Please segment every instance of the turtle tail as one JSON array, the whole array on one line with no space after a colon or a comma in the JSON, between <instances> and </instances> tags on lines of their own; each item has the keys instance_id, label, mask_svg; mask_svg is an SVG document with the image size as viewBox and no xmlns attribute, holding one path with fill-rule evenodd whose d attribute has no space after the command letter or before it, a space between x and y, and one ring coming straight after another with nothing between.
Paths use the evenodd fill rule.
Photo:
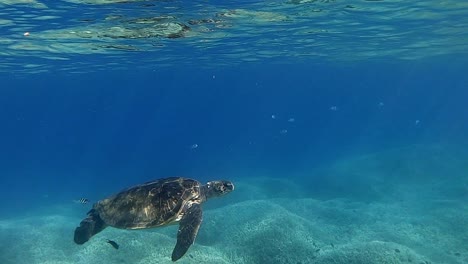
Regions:
<instances>
[{"instance_id":1,"label":"turtle tail","mask_svg":"<svg viewBox=\"0 0 468 264\"><path fill-rule=\"evenodd\" d=\"M106 225L97 212L93 209L88 212L88 216L84 219L81 221L80 226L75 229L74 236L74 242L79 245L83 244L89 240L92 236L102 231L106 226Z\"/></svg>"}]
</instances>

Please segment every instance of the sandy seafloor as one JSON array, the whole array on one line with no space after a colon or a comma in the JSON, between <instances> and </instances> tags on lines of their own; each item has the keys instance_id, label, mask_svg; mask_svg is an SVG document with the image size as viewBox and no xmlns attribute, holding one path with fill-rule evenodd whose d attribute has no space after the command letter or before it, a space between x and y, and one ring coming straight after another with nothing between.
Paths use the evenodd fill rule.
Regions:
<instances>
[{"instance_id":1,"label":"sandy seafloor","mask_svg":"<svg viewBox=\"0 0 468 264\"><path fill-rule=\"evenodd\" d=\"M234 178L236 189L230 196L205 203L204 222L195 243L188 252L178 263L328 263L412 263L416 264L441 263L468 264L468 155L462 148L438 145L428 146L408 146L375 153L363 153L353 156L348 156L298 175L291 175L290 179L271 178L266 175L239 175L238 179ZM114 263L131 264L172 263L170 258L178 226L139 231L131 231L108 228L81 247L73 243L73 231L90 207L69 203L51 205L36 212L0 220L0 264L23 264ZM120 244L120 249L116 250L106 243L105 239L112 239Z\"/></svg>"}]
</instances>

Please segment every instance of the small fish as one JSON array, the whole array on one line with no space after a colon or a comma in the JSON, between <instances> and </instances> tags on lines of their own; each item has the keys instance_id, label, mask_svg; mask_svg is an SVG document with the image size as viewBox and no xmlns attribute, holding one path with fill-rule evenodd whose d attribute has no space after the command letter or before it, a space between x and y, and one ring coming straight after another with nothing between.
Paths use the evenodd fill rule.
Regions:
<instances>
[{"instance_id":1,"label":"small fish","mask_svg":"<svg viewBox=\"0 0 468 264\"><path fill-rule=\"evenodd\" d=\"M195 149L199 147L199 145L198 144L194 144L190 146L190 149Z\"/></svg>"},{"instance_id":2,"label":"small fish","mask_svg":"<svg viewBox=\"0 0 468 264\"><path fill-rule=\"evenodd\" d=\"M106 242L112 245L115 249L119 249L119 245L114 241L107 239L107 241Z\"/></svg>"},{"instance_id":3,"label":"small fish","mask_svg":"<svg viewBox=\"0 0 468 264\"><path fill-rule=\"evenodd\" d=\"M91 201L89 199L85 198L81 198L77 200L74 200L75 203L86 204L87 204Z\"/></svg>"}]
</instances>

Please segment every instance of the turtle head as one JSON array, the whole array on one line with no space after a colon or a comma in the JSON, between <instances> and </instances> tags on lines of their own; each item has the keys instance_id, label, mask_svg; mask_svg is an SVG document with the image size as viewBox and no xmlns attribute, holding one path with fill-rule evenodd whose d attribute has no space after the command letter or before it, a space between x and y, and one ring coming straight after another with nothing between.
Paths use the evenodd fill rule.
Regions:
<instances>
[{"instance_id":1,"label":"turtle head","mask_svg":"<svg viewBox=\"0 0 468 264\"><path fill-rule=\"evenodd\" d=\"M204 186L206 198L219 197L229 193L234 190L234 186L232 182L224 180L219 180L217 181L211 181L209 182Z\"/></svg>"}]
</instances>

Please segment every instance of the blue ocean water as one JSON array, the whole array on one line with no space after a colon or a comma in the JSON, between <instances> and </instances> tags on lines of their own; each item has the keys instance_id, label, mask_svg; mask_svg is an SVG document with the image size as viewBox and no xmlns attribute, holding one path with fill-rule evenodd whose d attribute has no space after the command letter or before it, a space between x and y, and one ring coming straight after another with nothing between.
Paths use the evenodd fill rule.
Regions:
<instances>
[{"instance_id":1,"label":"blue ocean water","mask_svg":"<svg viewBox=\"0 0 468 264\"><path fill-rule=\"evenodd\" d=\"M230 196L206 205L206 223L184 263L468 263L467 166L468 100L468 39L461 33L468 24L468 6L461 4L455 8L431 2L393 3L382 1L243 1L239 2L127 1L31 1L27 3L0 0L0 47L0 164L2 209L0 215L0 263L86 263L100 259L101 263L167 263L176 237L174 231L155 231L137 233L113 229L106 234L120 239L121 250L131 246L143 251L136 256L125 252L116 259L101 249L96 239L85 248L72 243L73 231L94 202L135 184L170 176L184 176L204 182L215 179L231 179L237 188ZM129 240L154 247L148 240L167 233L162 256L155 257ZM242 230L250 220L262 227L261 236L225 238ZM171 36L175 21L191 27L190 31ZM34 236L26 227L36 225L36 231L59 238L41 240L43 235ZM10 240L16 240L19 248L7 252L6 247ZM92 204L80 205L72 201L86 197ZM367 259L352 249L371 251ZM285 240L282 229L298 235ZM29 243L27 236L33 237L39 244ZM203 256L209 249L213 258Z\"/></svg>"}]
</instances>

